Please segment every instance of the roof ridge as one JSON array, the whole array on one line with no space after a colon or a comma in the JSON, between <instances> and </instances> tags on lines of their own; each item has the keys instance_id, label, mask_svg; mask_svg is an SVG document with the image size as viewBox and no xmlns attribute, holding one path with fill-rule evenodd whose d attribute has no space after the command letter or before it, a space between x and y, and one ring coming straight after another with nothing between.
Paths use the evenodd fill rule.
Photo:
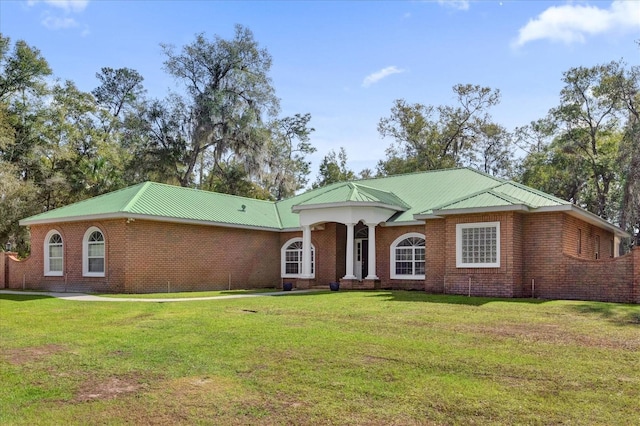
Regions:
<instances>
[{"instance_id":1,"label":"roof ridge","mask_svg":"<svg viewBox=\"0 0 640 426\"><path fill-rule=\"evenodd\" d=\"M124 207L119 210L119 211L124 212L129 212L129 210L142 195L146 190L153 182L147 181L145 181L141 186L141 188L137 191L125 205Z\"/></svg>"},{"instance_id":2,"label":"roof ridge","mask_svg":"<svg viewBox=\"0 0 640 426\"><path fill-rule=\"evenodd\" d=\"M278 201L274 201L273 204L273 209L275 210L275 214L278 224L279 229L283 229L284 228L282 218L280 213L280 209L278 205Z\"/></svg>"},{"instance_id":3,"label":"roof ridge","mask_svg":"<svg viewBox=\"0 0 640 426\"><path fill-rule=\"evenodd\" d=\"M562 204L573 204L560 198L546 193L518 182L511 180L507 180L501 185L496 186L495 188L506 185L512 185L517 187L523 190L547 199Z\"/></svg>"},{"instance_id":4,"label":"roof ridge","mask_svg":"<svg viewBox=\"0 0 640 426\"><path fill-rule=\"evenodd\" d=\"M154 185L168 187L176 189L185 190L203 193L209 194L213 194L226 197L240 199L255 201L272 204L276 204L277 201L258 199L258 198L247 197L233 194L229 194L220 192L207 190L203 189L179 186L180 185L173 185L164 183L149 181L147 182Z\"/></svg>"},{"instance_id":5,"label":"roof ridge","mask_svg":"<svg viewBox=\"0 0 640 426\"><path fill-rule=\"evenodd\" d=\"M354 183L350 181L345 181L341 182L337 182L327 186L321 187L315 189L326 189L323 191L319 191L319 193L312 196L304 200L302 203L307 203L309 201L324 195L330 192L332 192L342 187L346 186L350 186ZM329 186L334 186L329 189L328 190ZM294 198L296 197L291 197ZM298 204L293 204L296 205Z\"/></svg>"},{"instance_id":6,"label":"roof ridge","mask_svg":"<svg viewBox=\"0 0 640 426\"><path fill-rule=\"evenodd\" d=\"M462 166L458 167L446 168L419 171L409 172L389 175L381 176L376 176L368 178L362 178L356 179L349 181L352 182L357 183L365 181L370 181L397 177L404 176L409 176L419 174L435 173L444 172L455 170L462 170L467 169L472 171L476 171L474 169L466 166Z\"/></svg>"},{"instance_id":7,"label":"roof ridge","mask_svg":"<svg viewBox=\"0 0 640 426\"><path fill-rule=\"evenodd\" d=\"M385 194L394 198L399 202L401 207L405 207L410 208L410 205L405 202L402 198L395 193L395 192L360 184L361 183L353 183L364 190L364 192L375 197L379 198L378 194Z\"/></svg>"},{"instance_id":8,"label":"roof ridge","mask_svg":"<svg viewBox=\"0 0 640 426\"><path fill-rule=\"evenodd\" d=\"M467 194L463 196L445 203L435 206L433 206L430 210L434 211L450 205L455 204L468 199L475 197L484 193L490 192L494 189L503 184L501 183L494 186L480 190L470 194Z\"/></svg>"},{"instance_id":9,"label":"roof ridge","mask_svg":"<svg viewBox=\"0 0 640 426\"><path fill-rule=\"evenodd\" d=\"M497 197L498 198L502 199L511 203L517 203L525 205L532 207L524 201L515 197L511 196L507 194L501 193L494 191L494 189L489 189L487 192ZM482 194L477 194L480 195Z\"/></svg>"}]
</instances>

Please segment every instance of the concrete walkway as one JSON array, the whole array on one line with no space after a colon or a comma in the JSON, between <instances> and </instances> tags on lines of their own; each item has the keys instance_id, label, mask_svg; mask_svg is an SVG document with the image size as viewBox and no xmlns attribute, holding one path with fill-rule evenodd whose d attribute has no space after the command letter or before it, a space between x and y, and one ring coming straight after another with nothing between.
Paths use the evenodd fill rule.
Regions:
<instances>
[{"instance_id":1,"label":"concrete walkway","mask_svg":"<svg viewBox=\"0 0 640 426\"><path fill-rule=\"evenodd\" d=\"M162 302L181 302L244 298L274 296L283 296L295 294L302 294L320 291L318 290L304 290L282 291L246 294L239 294L215 296L186 298L156 298L152 299L144 298L120 298L99 296L80 293L45 292L25 291L0 290L0 295L4 294L21 295L30 295L52 297L68 300L76 301L99 302L153 302L157 303Z\"/></svg>"}]
</instances>

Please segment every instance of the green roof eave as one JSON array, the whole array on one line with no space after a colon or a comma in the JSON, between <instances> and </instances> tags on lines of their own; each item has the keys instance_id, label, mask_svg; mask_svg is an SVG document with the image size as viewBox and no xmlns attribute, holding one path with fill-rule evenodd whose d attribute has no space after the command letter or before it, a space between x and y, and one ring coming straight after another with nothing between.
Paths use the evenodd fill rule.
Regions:
<instances>
[{"instance_id":1,"label":"green roof eave","mask_svg":"<svg viewBox=\"0 0 640 426\"><path fill-rule=\"evenodd\" d=\"M475 207L451 209L437 209L430 212L426 212L414 215L414 218L418 220L432 219L441 218L448 215L455 215L466 214L483 213L502 212L511 211L530 212L530 207L523 204L512 204L510 205L491 206L479 207Z\"/></svg>"},{"instance_id":2,"label":"green roof eave","mask_svg":"<svg viewBox=\"0 0 640 426\"><path fill-rule=\"evenodd\" d=\"M536 213L553 212L564 212L570 215L578 218L588 223L607 229L615 235L622 238L627 238L632 235L596 215L572 204L565 204L532 208L523 204L516 205L494 206L454 209L449 209L429 211L414 215L414 219L419 220L439 219L449 215L502 212L513 211L532 214Z\"/></svg>"},{"instance_id":3,"label":"green roof eave","mask_svg":"<svg viewBox=\"0 0 640 426\"><path fill-rule=\"evenodd\" d=\"M57 219L25 219L18 222L22 226L29 226L43 224L62 223L86 221L122 219L131 220L145 220L163 222L191 224L209 226L228 227L252 230L279 231L283 231L283 227L274 227L255 225L250 225L239 223L224 222L205 220L152 215L136 213L117 212L115 213L110 213L80 216L68 217Z\"/></svg>"},{"instance_id":4,"label":"green roof eave","mask_svg":"<svg viewBox=\"0 0 640 426\"><path fill-rule=\"evenodd\" d=\"M350 201L338 202L318 204L307 204L309 205L301 204L292 206L291 211L298 214L300 211L307 210L324 209L342 207L361 207L375 208L375 207L392 210L398 212L407 210L407 208L403 206L391 205L385 203L379 202Z\"/></svg>"}]
</instances>

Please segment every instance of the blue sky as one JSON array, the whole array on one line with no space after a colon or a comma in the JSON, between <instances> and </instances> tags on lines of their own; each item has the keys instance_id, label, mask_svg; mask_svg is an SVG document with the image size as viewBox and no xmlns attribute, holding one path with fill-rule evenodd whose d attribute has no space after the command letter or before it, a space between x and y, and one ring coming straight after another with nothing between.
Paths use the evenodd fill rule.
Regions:
<instances>
[{"instance_id":1,"label":"blue sky","mask_svg":"<svg viewBox=\"0 0 640 426\"><path fill-rule=\"evenodd\" d=\"M511 130L542 117L557 104L563 72L574 66L590 66L623 58L628 64L640 64L640 50L634 40L640 39L640 1L318 1L212 1L0 0L0 31L14 41L21 39L41 50L59 80L73 80L81 90L90 91L98 84L95 75L102 67L131 67L142 74L149 96L161 98L175 85L162 69L164 57L158 44L165 43L180 47L193 41L196 33L232 38L236 22L252 29L256 40L273 55L271 78L281 102L281 116L311 112L312 144L319 150L311 157L314 175L322 158L332 149L346 148L351 169L373 168L391 142L380 138L376 129L379 119L389 115L393 101L400 98L429 105L454 104L452 85L471 83L501 89L502 103L491 111L494 120Z\"/></svg>"}]
</instances>

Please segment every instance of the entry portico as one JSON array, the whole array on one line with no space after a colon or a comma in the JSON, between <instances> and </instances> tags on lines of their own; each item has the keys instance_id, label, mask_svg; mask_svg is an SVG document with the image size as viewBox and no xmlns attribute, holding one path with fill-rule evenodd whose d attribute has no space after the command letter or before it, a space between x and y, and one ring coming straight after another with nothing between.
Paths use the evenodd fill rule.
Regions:
<instances>
[{"instance_id":1,"label":"entry portico","mask_svg":"<svg viewBox=\"0 0 640 426\"><path fill-rule=\"evenodd\" d=\"M303 233L303 256L302 279L312 279L311 268L311 231L313 227L330 222L340 223L346 226L346 249L345 254L346 273L342 280L354 280L358 279L354 272L354 258L355 226L361 222L366 226L368 231L367 270L366 280L378 280L376 269L376 237L375 230L377 225L385 222L394 215L407 210L409 206L393 193L372 188L358 183L349 182L337 186L333 189L292 207L292 211L299 214L299 220Z\"/></svg>"}]
</instances>

